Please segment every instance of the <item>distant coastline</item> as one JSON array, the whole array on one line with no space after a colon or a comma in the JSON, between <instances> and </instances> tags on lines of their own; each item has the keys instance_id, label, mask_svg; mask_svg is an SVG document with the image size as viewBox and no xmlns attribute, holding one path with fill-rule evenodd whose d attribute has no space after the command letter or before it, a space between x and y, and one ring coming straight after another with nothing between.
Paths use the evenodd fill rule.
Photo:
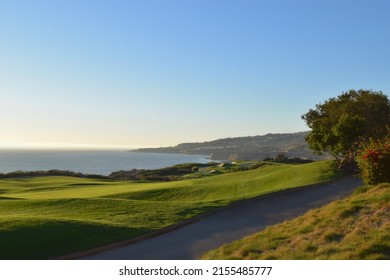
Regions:
<instances>
[{"instance_id":1,"label":"distant coastline","mask_svg":"<svg viewBox=\"0 0 390 280\"><path fill-rule=\"evenodd\" d=\"M199 163L206 163L211 160L201 155L194 155L149 153L149 154L133 152L129 153L125 150L24 150L16 150L0 150L0 173L4 174L17 171L28 172L36 172L54 170L64 172L70 172L81 173L84 175L89 175L93 174L106 176L116 171L138 169L157 169L190 162Z\"/></svg>"},{"instance_id":2,"label":"distant coastline","mask_svg":"<svg viewBox=\"0 0 390 280\"><path fill-rule=\"evenodd\" d=\"M191 155L202 154L206 154L212 160L263 160L267 158L274 158L282 154L289 158L298 158L312 160L319 160L328 158L328 155L320 156L314 155L310 149L305 139L308 132L298 132L296 133L290 133L270 134L255 136L240 137L219 139L212 141L197 143L182 143L175 146L155 148L144 148L132 150L131 152L152 153L170 153Z\"/></svg>"}]
</instances>

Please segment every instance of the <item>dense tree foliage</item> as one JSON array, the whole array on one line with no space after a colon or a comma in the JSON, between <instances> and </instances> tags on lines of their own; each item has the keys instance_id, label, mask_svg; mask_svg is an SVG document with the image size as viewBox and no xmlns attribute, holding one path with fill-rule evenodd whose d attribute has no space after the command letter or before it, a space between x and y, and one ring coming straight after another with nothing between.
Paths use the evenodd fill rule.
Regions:
<instances>
[{"instance_id":1,"label":"dense tree foliage","mask_svg":"<svg viewBox=\"0 0 390 280\"><path fill-rule=\"evenodd\" d=\"M319 154L326 152L335 157L340 167L354 160L358 148L361 143L371 138L376 139L384 138L388 133L390 125L390 103L388 97L380 91L364 90L350 90L337 97L328 99L326 102L317 104L315 108L308 111L302 118L311 130L307 136L306 139L310 147L315 153Z\"/></svg>"}]
</instances>

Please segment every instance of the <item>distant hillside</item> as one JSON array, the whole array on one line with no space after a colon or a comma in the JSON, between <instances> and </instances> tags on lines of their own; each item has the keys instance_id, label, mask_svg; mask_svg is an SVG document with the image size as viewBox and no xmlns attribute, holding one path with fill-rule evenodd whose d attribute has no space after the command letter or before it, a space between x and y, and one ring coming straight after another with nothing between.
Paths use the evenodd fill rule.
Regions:
<instances>
[{"instance_id":1,"label":"distant hillside","mask_svg":"<svg viewBox=\"0 0 390 280\"><path fill-rule=\"evenodd\" d=\"M282 153L289 158L300 157L298 158L317 160L325 158L324 156L321 157L313 155L306 142L305 137L308 132L299 132L297 133L269 134L258 136L254 136L230 138L226 138L207 142L197 143L183 143L173 147L150 148L146 148L134 150L136 152L170 153L193 154L207 155L216 160L262 160L266 158L273 158Z\"/></svg>"}]
</instances>

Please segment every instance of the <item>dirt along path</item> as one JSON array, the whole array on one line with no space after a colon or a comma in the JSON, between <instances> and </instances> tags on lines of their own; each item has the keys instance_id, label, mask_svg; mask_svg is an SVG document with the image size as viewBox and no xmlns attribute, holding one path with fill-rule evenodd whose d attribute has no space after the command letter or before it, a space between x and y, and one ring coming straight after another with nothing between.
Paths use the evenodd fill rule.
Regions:
<instances>
[{"instance_id":1,"label":"dirt along path","mask_svg":"<svg viewBox=\"0 0 390 280\"><path fill-rule=\"evenodd\" d=\"M196 259L209 250L259 231L270 225L299 216L311 209L322 206L330 202L344 197L350 194L359 186L364 185L360 179L352 177L346 177L335 181L292 189L258 197L233 205L195 222L177 229L146 240L83 257L82 259L113 259L117 260L126 259L151 260L188 259Z\"/></svg>"}]
</instances>

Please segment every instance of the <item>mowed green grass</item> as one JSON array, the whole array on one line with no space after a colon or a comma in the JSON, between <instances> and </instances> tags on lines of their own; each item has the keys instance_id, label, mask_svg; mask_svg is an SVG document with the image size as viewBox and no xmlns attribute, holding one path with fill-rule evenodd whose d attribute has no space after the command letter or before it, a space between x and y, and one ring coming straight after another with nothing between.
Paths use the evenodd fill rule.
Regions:
<instances>
[{"instance_id":1,"label":"mowed green grass","mask_svg":"<svg viewBox=\"0 0 390 280\"><path fill-rule=\"evenodd\" d=\"M349 197L329 204L321 208L312 210L300 217L277 225L271 226L258 233L211 251L205 255L203 259L354 259L390 259L390 184L384 184L373 187L362 187Z\"/></svg>"},{"instance_id":2,"label":"mowed green grass","mask_svg":"<svg viewBox=\"0 0 390 280\"><path fill-rule=\"evenodd\" d=\"M329 160L302 165L291 165L277 164L250 171L238 172L204 178L162 183L143 183L67 177L42 177L0 180L0 259L47 259L130 238L157 230L219 207L227 205L232 202L275 191L325 181L333 178L338 175L334 170L334 163Z\"/></svg>"}]
</instances>

